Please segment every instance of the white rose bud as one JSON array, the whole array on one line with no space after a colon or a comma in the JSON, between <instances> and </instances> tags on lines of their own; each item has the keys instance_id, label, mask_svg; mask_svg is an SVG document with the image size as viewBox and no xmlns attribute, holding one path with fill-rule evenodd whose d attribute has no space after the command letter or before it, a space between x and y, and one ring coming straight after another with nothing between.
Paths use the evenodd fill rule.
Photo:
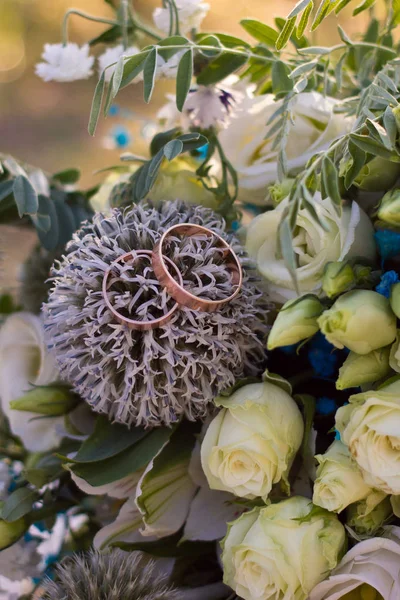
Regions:
<instances>
[{"instance_id":1,"label":"white rose bud","mask_svg":"<svg viewBox=\"0 0 400 600\"><path fill-rule=\"evenodd\" d=\"M315 457L319 464L317 471L317 477L314 484L313 503L332 512L340 513L348 506L353 503L366 498L372 492L372 488L364 480L361 471L356 463L353 459L347 447L341 441L337 440L328 448L326 453Z\"/></svg>"},{"instance_id":2,"label":"white rose bud","mask_svg":"<svg viewBox=\"0 0 400 600\"><path fill-rule=\"evenodd\" d=\"M400 226L400 189L396 188L386 193L382 199L378 210L377 215L378 219L389 225L395 226Z\"/></svg>"},{"instance_id":3,"label":"white rose bud","mask_svg":"<svg viewBox=\"0 0 400 600\"><path fill-rule=\"evenodd\" d=\"M353 387L357 387L363 384L377 381L387 375L390 371L389 358L390 350L390 346L378 349L364 355L357 354L354 352L350 352L343 364L339 370L339 376L336 382L336 389L341 390Z\"/></svg>"},{"instance_id":4,"label":"white rose bud","mask_svg":"<svg viewBox=\"0 0 400 600\"><path fill-rule=\"evenodd\" d=\"M267 498L273 485L283 480L287 483L287 476L296 453L301 445L304 427L301 414L295 402L286 391L268 382L247 385L235 391L230 397L216 399L216 405L224 407L208 427L201 449L202 466L211 489L227 491L241 497L252 499L259 497Z\"/></svg>"},{"instance_id":5,"label":"white rose bud","mask_svg":"<svg viewBox=\"0 0 400 600\"><path fill-rule=\"evenodd\" d=\"M396 316L400 319L400 283L397 283L393 285L391 289L390 302L391 307Z\"/></svg>"},{"instance_id":6,"label":"white rose bud","mask_svg":"<svg viewBox=\"0 0 400 600\"><path fill-rule=\"evenodd\" d=\"M369 162L363 166L353 183L359 188L368 192L379 192L389 190L396 182L400 175L400 167L399 163L392 162L382 158L383 157L375 157Z\"/></svg>"},{"instance_id":7,"label":"white rose bud","mask_svg":"<svg viewBox=\"0 0 400 600\"><path fill-rule=\"evenodd\" d=\"M389 345L394 341L396 334L396 319L386 298L376 292L368 290L354 290L339 297L331 308L323 313L318 320L321 331L330 343L341 349L345 346L358 354L367 354L376 349Z\"/></svg>"},{"instance_id":8,"label":"white rose bud","mask_svg":"<svg viewBox=\"0 0 400 600\"><path fill-rule=\"evenodd\" d=\"M346 512L346 523L360 535L366 535L373 536L380 529L392 514L392 508L389 496L387 496L382 492L375 491L366 499L349 506Z\"/></svg>"},{"instance_id":9,"label":"white rose bud","mask_svg":"<svg viewBox=\"0 0 400 600\"><path fill-rule=\"evenodd\" d=\"M369 539L357 544L348 552L329 578L317 585L310 595L309 600L397 600L400 596L400 527L389 527L386 532L387 538L380 537Z\"/></svg>"},{"instance_id":10,"label":"white rose bud","mask_svg":"<svg viewBox=\"0 0 400 600\"><path fill-rule=\"evenodd\" d=\"M340 216L333 202L328 198L322 200L321 195L317 192L314 197L314 205L317 212L326 225L325 229L316 223L309 211L301 208L296 218L295 235L293 241L293 246L297 262L296 275L299 289L302 294L313 293L323 296L322 279L325 266L330 262L342 261L357 257L363 257L374 262L376 255L373 226L368 216L353 202L351 206L344 206ZM279 227L283 211L289 206L286 198L274 209L261 214L253 219L247 229L246 249L249 255L255 262L260 273L269 283L268 292L272 302L283 303L298 296L293 281L282 256L277 256L277 248L279 236Z\"/></svg>"},{"instance_id":11,"label":"white rose bud","mask_svg":"<svg viewBox=\"0 0 400 600\"><path fill-rule=\"evenodd\" d=\"M356 283L356 277L353 268L349 263L337 261L339 262L332 262L327 264L324 271L322 281L322 289L329 298L332 298L346 291Z\"/></svg>"},{"instance_id":12,"label":"white rose bud","mask_svg":"<svg viewBox=\"0 0 400 600\"><path fill-rule=\"evenodd\" d=\"M319 329L317 320L323 311L323 306L317 297L309 295L301 298L288 301L281 309L276 317L268 338L268 349L271 350L278 347L295 344L314 335Z\"/></svg>"},{"instance_id":13,"label":"white rose bud","mask_svg":"<svg viewBox=\"0 0 400 600\"><path fill-rule=\"evenodd\" d=\"M336 427L340 434L343 442L348 446L351 453L361 469L365 480L368 484L388 494L400 494L400 381L396 381L378 390L372 390L351 396L349 404L339 408L336 414Z\"/></svg>"},{"instance_id":14,"label":"white rose bud","mask_svg":"<svg viewBox=\"0 0 400 600\"><path fill-rule=\"evenodd\" d=\"M246 513L229 525L228 533L222 543L223 551L222 558L225 583L233 588L238 595L245 600L305 600L315 585L324 579L337 564L345 544L345 533L344 528L335 515L324 510L315 508L308 499L299 496Z\"/></svg>"}]
</instances>

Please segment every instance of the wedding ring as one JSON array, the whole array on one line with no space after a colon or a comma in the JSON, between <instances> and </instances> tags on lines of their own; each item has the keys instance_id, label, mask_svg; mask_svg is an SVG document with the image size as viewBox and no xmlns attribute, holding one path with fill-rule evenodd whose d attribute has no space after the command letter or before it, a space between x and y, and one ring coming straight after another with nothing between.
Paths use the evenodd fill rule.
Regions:
<instances>
[{"instance_id":1,"label":"wedding ring","mask_svg":"<svg viewBox=\"0 0 400 600\"><path fill-rule=\"evenodd\" d=\"M114 307L110 301L108 293L109 289L109 280L113 270L113 267L122 263L134 262L141 259L145 259L151 264L152 251L139 249L131 251L122 255L117 259L111 263L104 275L102 286L102 291L105 302L108 308L119 322L126 325L131 329L144 331L154 329L162 326L168 322L179 307L176 301L170 310L160 317L152 320L135 320L127 317L122 314ZM178 285L182 285L183 282L182 277L177 267L170 259L166 259L169 265L174 271L178 280Z\"/></svg>"},{"instance_id":2,"label":"wedding ring","mask_svg":"<svg viewBox=\"0 0 400 600\"><path fill-rule=\"evenodd\" d=\"M223 305L230 301L238 295L242 286L243 278L242 268L239 260L235 253L227 242L213 231L202 226L189 223L185 223L172 226L163 234L155 246L152 253L152 261L153 269L159 281L163 285L170 296L180 305L196 310L200 310L206 312L215 312ZM211 300L197 296L191 293L183 286L182 275L179 282L174 279L167 266L171 261L163 255L165 241L170 237L174 235L183 235L189 237L200 234L216 239L216 248L223 248L222 254L224 261L224 265L231 273L232 288L234 292L228 297L217 300Z\"/></svg>"}]
</instances>

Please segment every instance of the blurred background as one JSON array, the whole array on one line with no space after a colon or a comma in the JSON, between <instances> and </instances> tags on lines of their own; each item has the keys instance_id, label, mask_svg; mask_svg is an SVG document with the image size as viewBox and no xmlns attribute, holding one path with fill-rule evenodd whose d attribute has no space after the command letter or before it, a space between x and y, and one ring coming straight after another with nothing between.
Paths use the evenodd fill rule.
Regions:
<instances>
[{"instance_id":1,"label":"blurred background","mask_svg":"<svg viewBox=\"0 0 400 600\"><path fill-rule=\"evenodd\" d=\"M102 176L94 172L99 169L119 163L120 150L107 149L107 137L119 121L118 117L101 119L95 137L91 138L87 132L88 117L96 80L95 76L88 80L69 83L45 83L35 75L34 66L39 62L44 43L60 43L62 17L67 9L76 8L98 16L113 17L113 11L104 0L0 0L0 151L51 172L79 166L82 172L82 185L88 187L98 183ZM251 17L273 25L274 17L287 15L297 0L208 0L212 7L203 24L203 30L225 32L247 37L238 22L243 18ZM131 130L130 150L142 155L146 151L141 134L164 101L165 93L175 91L173 82L162 81L157 84L151 106L146 106L142 99L142 84L131 85L118 95L118 103L130 111L131 118L122 123ZM8 260L3 261L3 283L14 288L19 264L27 255L36 235L29 231L0 226L1 245L7 252ZM88 21L74 15L70 19L69 40L81 44L101 33L108 26ZM337 42L336 20L332 16L317 30L313 43L327 45ZM365 13L354 19L350 19L352 8L348 8L340 14L340 23L351 36L363 31L368 17ZM153 10L162 0L132 0L143 21L150 23ZM94 52L100 55L105 49L101 45L95 47Z\"/></svg>"}]
</instances>

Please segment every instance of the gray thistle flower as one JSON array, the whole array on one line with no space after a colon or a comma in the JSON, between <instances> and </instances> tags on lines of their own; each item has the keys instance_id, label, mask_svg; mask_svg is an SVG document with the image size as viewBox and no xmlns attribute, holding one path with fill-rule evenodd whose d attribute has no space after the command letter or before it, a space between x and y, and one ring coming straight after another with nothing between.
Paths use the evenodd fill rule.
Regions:
<instances>
[{"instance_id":1,"label":"gray thistle flower","mask_svg":"<svg viewBox=\"0 0 400 600\"><path fill-rule=\"evenodd\" d=\"M40 600L181 600L181 596L178 591L169 585L167 576L156 574L154 561L146 559L142 553L126 553L116 549L106 555L94 550L85 555L76 555L66 558L57 566L54 581L49 579L44 582Z\"/></svg>"},{"instance_id":2,"label":"gray thistle flower","mask_svg":"<svg viewBox=\"0 0 400 600\"><path fill-rule=\"evenodd\" d=\"M60 257L62 253L50 252L38 245L30 255L23 265L21 270L20 277L19 302L25 310L38 314L40 312L42 304L47 300L48 294L51 288L51 282L48 282L52 265L55 259Z\"/></svg>"},{"instance_id":3,"label":"gray thistle flower","mask_svg":"<svg viewBox=\"0 0 400 600\"><path fill-rule=\"evenodd\" d=\"M258 278L247 266L248 261L237 239L226 234L224 220L207 208L170 201L157 208L141 203L125 210L115 209L106 216L99 213L75 235L67 247L65 257L53 267L54 286L44 307L46 333L50 350L54 352L63 378L70 382L95 411L107 414L110 419L124 424L152 426L174 423L183 415L192 420L206 417L211 409L213 398L243 376L259 375L265 358L264 347L266 304L257 286ZM215 313L201 312L181 307L164 327L145 332L133 330L118 322L106 306L102 293L102 277L112 261L125 253L138 248L151 250L163 232L172 225L185 222L203 225L229 241L244 266L244 281L241 293ZM183 277L184 285L195 294L207 295L211 299L230 294L230 277L214 245L208 240L189 237L171 243L166 253L176 264ZM171 300L163 289L154 294L158 283L151 268L144 269L122 266L110 292L110 298L119 311L131 315L133 306L142 319L159 317Z\"/></svg>"}]
</instances>

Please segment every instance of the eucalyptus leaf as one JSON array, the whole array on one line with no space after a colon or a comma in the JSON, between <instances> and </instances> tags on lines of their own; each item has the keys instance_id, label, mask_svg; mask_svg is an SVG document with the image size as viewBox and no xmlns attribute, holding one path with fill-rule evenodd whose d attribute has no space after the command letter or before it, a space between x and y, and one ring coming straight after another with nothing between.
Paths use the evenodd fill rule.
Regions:
<instances>
[{"instance_id":1,"label":"eucalyptus leaf","mask_svg":"<svg viewBox=\"0 0 400 600\"><path fill-rule=\"evenodd\" d=\"M193 74L193 52L191 48L185 52L180 61L178 68L176 82L176 101L177 107L180 112L182 111L188 94L190 90Z\"/></svg>"},{"instance_id":2,"label":"eucalyptus leaf","mask_svg":"<svg viewBox=\"0 0 400 600\"><path fill-rule=\"evenodd\" d=\"M297 294L299 294L298 284L297 279L296 272L297 266L296 259L293 247L292 234L288 217L284 217L279 225L279 240L281 253L287 268L289 272Z\"/></svg>"},{"instance_id":3,"label":"eucalyptus leaf","mask_svg":"<svg viewBox=\"0 0 400 600\"><path fill-rule=\"evenodd\" d=\"M126 60L124 64L124 69L122 79L120 85L120 89L124 88L132 82L142 71L146 60L149 54L150 50L148 50L134 55Z\"/></svg>"},{"instance_id":4,"label":"eucalyptus leaf","mask_svg":"<svg viewBox=\"0 0 400 600\"><path fill-rule=\"evenodd\" d=\"M111 91L112 98L115 98L120 88L124 71L125 58L124 55L121 55L115 67L112 80L112 93Z\"/></svg>"},{"instance_id":5,"label":"eucalyptus leaf","mask_svg":"<svg viewBox=\"0 0 400 600\"><path fill-rule=\"evenodd\" d=\"M90 113L88 131L92 137L95 133L103 99L105 84L105 71L103 71L99 80L96 87L94 95Z\"/></svg>"},{"instance_id":6,"label":"eucalyptus leaf","mask_svg":"<svg viewBox=\"0 0 400 600\"><path fill-rule=\"evenodd\" d=\"M338 174L335 166L331 159L326 155L322 162L322 176L324 185L326 192L329 197L337 207L340 207L342 201L340 192Z\"/></svg>"},{"instance_id":7,"label":"eucalyptus leaf","mask_svg":"<svg viewBox=\"0 0 400 600\"><path fill-rule=\"evenodd\" d=\"M174 139L176 140L172 140L165 145L163 150L164 154L165 157L170 161L172 160L179 155L182 151L184 146L182 141L178 139Z\"/></svg>"},{"instance_id":8,"label":"eucalyptus leaf","mask_svg":"<svg viewBox=\"0 0 400 600\"><path fill-rule=\"evenodd\" d=\"M13 187L13 192L18 211L20 218L26 214L31 215L35 215L37 212L39 204L38 196L34 188L27 177L23 175L17 175L14 180Z\"/></svg>"},{"instance_id":9,"label":"eucalyptus leaf","mask_svg":"<svg viewBox=\"0 0 400 600\"><path fill-rule=\"evenodd\" d=\"M147 57L144 63L143 71L144 87L144 99L146 103L149 103L153 92L155 82L155 78L157 69L157 65L158 51L155 46L150 52Z\"/></svg>"}]
</instances>

